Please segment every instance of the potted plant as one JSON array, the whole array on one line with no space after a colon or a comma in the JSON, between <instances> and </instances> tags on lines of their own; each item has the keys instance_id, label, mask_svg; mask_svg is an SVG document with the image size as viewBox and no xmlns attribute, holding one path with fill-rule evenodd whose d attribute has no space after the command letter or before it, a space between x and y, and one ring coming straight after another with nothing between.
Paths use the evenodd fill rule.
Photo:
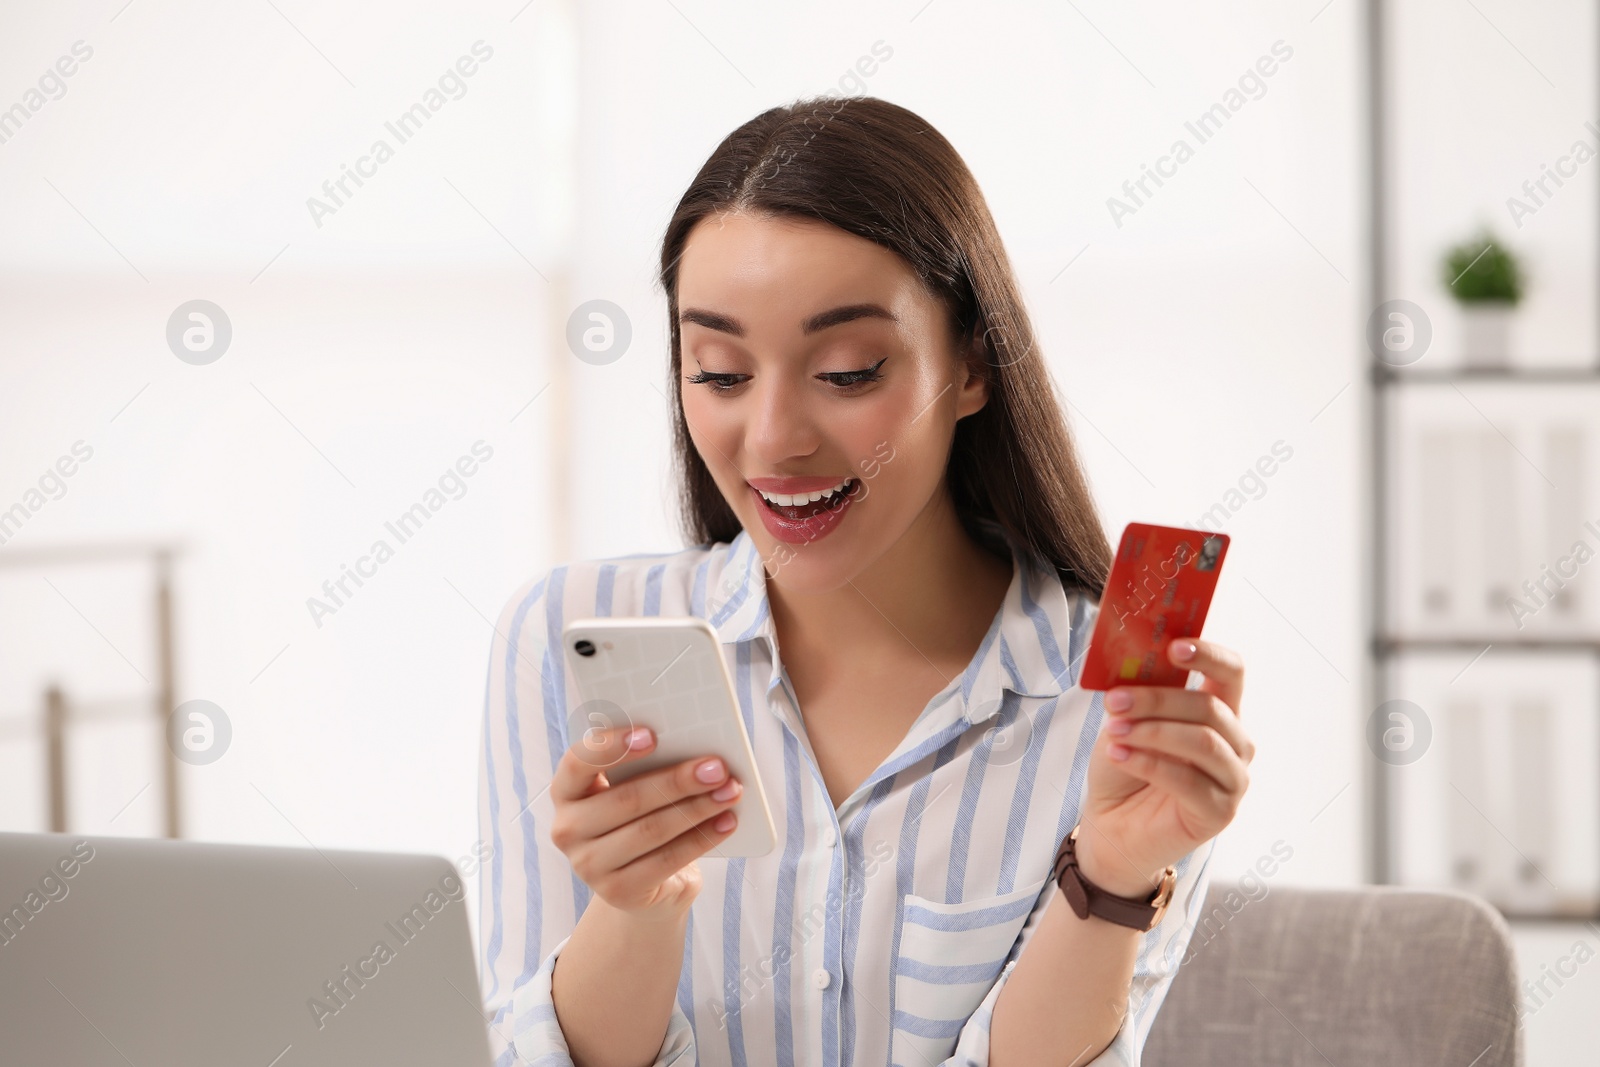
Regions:
<instances>
[{"instance_id":1,"label":"potted plant","mask_svg":"<svg viewBox=\"0 0 1600 1067\"><path fill-rule=\"evenodd\" d=\"M1498 367L1507 365L1510 348L1510 328L1513 309L1523 296L1525 287L1524 273L1516 256L1484 226L1477 235L1448 249L1441 263L1441 279L1458 304L1461 316L1463 362L1472 367Z\"/></svg>"}]
</instances>

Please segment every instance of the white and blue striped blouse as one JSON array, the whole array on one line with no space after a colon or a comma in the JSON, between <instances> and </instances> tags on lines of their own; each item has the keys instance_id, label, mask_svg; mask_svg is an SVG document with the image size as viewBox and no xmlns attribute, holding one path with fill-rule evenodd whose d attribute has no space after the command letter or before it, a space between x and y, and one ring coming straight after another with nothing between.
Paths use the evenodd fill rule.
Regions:
<instances>
[{"instance_id":1,"label":"white and blue striped blouse","mask_svg":"<svg viewBox=\"0 0 1600 1067\"><path fill-rule=\"evenodd\" d=\"M1098 605L1049 571L1018 565L1001 608L969 666L928 703L898 746L836 811L825 787L777 647L761 560L747 532L730 542L703 544L677 552L568 563L526 583L507 603L498 622L490 661L480 787L480 833L494 851L482 875L480 921L482 987L498 1064L571 1065L550 994L552 967L592 894L550 840L552 770L568 746L566 708L579 702L569 685L559 636L565 620L588 616L692 615L707 618L720 637L778 834L778 847L759 859L701 857L702 889L692 906L675 1006L655 1065L947 1066L988 1064L988 1025L1001 988L1059 890L1048 880L1059 845L1078 820L1089 755L1103 716L1101 697L1075 685ZM1204 898L1212 846L1209 842L1177 863L1177 891L1161 923L1142 938L1125 1022L1112 1045L1092 1065L1135 1064L1184 952Z\"/></svg>"}]
</instances>

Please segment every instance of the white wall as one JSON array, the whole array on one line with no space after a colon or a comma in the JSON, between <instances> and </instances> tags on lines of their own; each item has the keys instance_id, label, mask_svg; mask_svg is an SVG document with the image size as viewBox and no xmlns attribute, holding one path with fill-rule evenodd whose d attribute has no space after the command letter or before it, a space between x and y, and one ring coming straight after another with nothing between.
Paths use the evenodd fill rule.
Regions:
<instances>
[{"instance_id":1,"label":"white wall","mask_svg":"<svg viewBox=\"0 0 1600 1067\"><path fill-rule=\"evenodd\" d=\"M476 837L476 765L491 623L511 589L551 558L549 287L570 207L570 179L558 168L541 171L547 112L571 96L539 91L571 47L538 11L423 5L217 5L142 1L132 4L5 5L0 43L0 106L9 106L79 40L92 54L0 149L0 374L0 498L8 509L80 438L94 455L0 552L122 539L182 541L190 549L178 566L179 698L214 700L233 722L232 747L214 765L183 768L188 832L198 838L467 854ZM156 677L147 574L134 568L0 570L0 721L34 709L51 677L82 702L139 696ZM137 722L83 727L74 737L73 826L89 833L150 833L159 829L158 736ZM41 829L46 819L39 747L15 722L0 725L0 827ZM232 345L214 364L191 366L167 348L167 319L180 303L211 299L232 320ZM480 41L492 51L406 144L384 130ZM404 545L384 530L480 442L494 454L460 485L447 481L442 508ZM396 152L332 214L316 218L306 202L385 136ZM397 550L337 612L318 621L307 605L381 538Z\"/></svg>"},{"instance_id":2,"label":"white wall","mask_svg":"<svg viewBox=\"0 0 1600 1067\"><path fill-rule=\"evenodd\" d=\"M553 3L208 5L194 0L0 5L0 108L82 39L95 53L0 153L0 507L8 506L80 437L96 454L9 548L127 537L182 539L180 697L216 700L234 721L233 748L214 766L186 769L189 826L201 838L466 853L475 836L476 747L491 616L518 581L562 558L677 548L668 461L665 304L653 281L661 231L690 177L722 135L766 107L829 89L879 41L892 50L864 89L919 111L958 147L979 179L1005 239L1113 536L1130 519L1193 524L1280 440L1293 455L1228 522L1234 543L1207 634L1244 652L1250 669L1243 714L1260 748L1246 805L1220 842L1218 876L1240 873L1281 838L1294 849L1283 882L1345 886L1362 880L1364 836L1365 240L1362 40L1359 4L837 3L759 12L735 3ZM1533 12L1490 0L1466 7L1413 0L1396 22L1398 86L1397 289L1431 309L1445 349L1455 329L1430 261L1473 211L1504 214L1503 199L1576 136L1593 110L1592 14L1571 2ZM152 655L140 578L100 571L0 574L0 717L31 708L53 674L84 696L135 692ZM1529 307L1528 348L1575 360L1592 351L1594 177L1586 172L1516 235L1544 281ZM103 732L81 740L74 812L85 831L153 833L159 799L138 756L156 740ZM339 613L316 627L304 603L481 438L495 458ZM479 39L495 52L425 127L319 227L305 205ZM593 297L616 301L632 318L634 346L618 363L590 367L554 347L568 309ZM229 353L206 368L178 362L162 336L173 308L198 296L224 306L236 331ZM35 746L0 725L0 827L33 830L44 820ZM1184 129L1281 40L1293 53L1204 145ZM1119 226L1106 204L1184 136L1195 156ZM1572 996L1529 1023L1534 1063L1589 1040ZM1523 940L1526 966L1566 945ZM563 483L573 492L569 515L547 503Z\"/></svg>"}]
</instances>

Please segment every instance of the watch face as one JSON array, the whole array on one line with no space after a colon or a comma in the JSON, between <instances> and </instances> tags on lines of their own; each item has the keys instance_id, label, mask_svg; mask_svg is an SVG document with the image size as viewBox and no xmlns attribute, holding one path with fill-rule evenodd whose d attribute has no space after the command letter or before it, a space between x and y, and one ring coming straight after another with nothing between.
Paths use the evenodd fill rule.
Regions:
<instances>
[{"instance_id":1,"label":"watch face","mask_svg":"<svg viewBox=\"0 0 1600 1067\"><path fill-rule=\"evenodd\" d=\"M1155 912L1151 920L1150 929L1159 923L1169 904L1175 888L1175 868L1169 866L1163 878L1162 883L1154 900Z\"/></svg>"},{"instance_id":2,"label":"watch face","mask_svg":"<svg viewBox=\"0 0 1600 1067\"><path fill-rule=\"evenodd\" d=\"M1152 902L1164 910L1171 899L1175 890L1176 877L1175 872L1175 867L1169 866L1165 873L1157 895Z\"/></svg>"}]
</instances>

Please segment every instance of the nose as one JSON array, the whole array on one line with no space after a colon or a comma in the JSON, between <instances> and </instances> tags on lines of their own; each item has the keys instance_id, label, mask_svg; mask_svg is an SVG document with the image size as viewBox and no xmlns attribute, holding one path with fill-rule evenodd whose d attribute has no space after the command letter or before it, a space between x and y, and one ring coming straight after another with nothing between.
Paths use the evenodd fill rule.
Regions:
<instances>
[{"instance_id":1,"label":"nose","mask_svg":"<svg viewBox=\"0 0 1600 1067\"><path fill-rule=\"evenodd\" d=\"M747 447L755 459L769 470L797 457L809 456L818 449L819 437L816 422L802 383L796 383L781 375L768 374L752 380L756 395L749 411L749 422L745 429Z\"/></svg>"}]
</instances>

